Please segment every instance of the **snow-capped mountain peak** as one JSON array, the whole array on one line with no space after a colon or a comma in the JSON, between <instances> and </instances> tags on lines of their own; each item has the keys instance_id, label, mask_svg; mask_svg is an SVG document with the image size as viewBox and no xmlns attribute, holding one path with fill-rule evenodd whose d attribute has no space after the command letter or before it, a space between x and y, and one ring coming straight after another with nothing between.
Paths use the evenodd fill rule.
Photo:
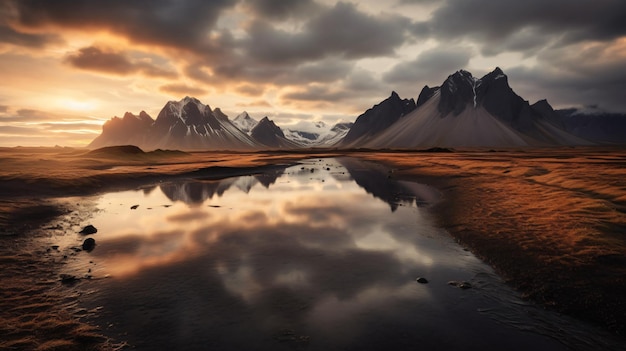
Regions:
<instances>
[{"instance_id":1,"label":"snow-capped mountain peak","mask_svg":"<svg viewBox=\"0 0 626 351\"><path fill-rule=\"evenodd\" d=\"M295 124L286 126L282 128L286 138L304 146L317 147L331 146L337 143L346 135L353 123L349 122L340 122L332 126L323 121L301 121Z\"/></svg>"},{"instance_id":2,"label":"snow-capped mountain peak","mask_svg":"<svg viewBox=\"0 0 626 351\"><path fill-rule=\"evenodd\" d=\"M259 123L258 121L253 118L245 111L244 111L236 117L232 121L234 125L238 127L241 130L249 135L254 127Z\"/></svg>"},{"instance_id":3,"label":"snow-capped mountain peak","mask_svg":"<svg viewBox=\"0 0 626 351\"><path fill-rule=\"evenodd\" d=\"M129 144L135 145L147 150L156 149L218 149L227 150L252 149L260 146L252 138L237 128L219 108L212 109L194 97L186 97L179 101L168 101L154 120L144 112L136 116L127 113L123 119L115 118L106 124L102 134L92 142L91 146L96 147Z\"/></svg>"},{"instance_id":4,"label":"snow-capped mountain peak","mask_svg":"<svg viewBox=\"0 0 626 351\"><path fill-rule=\"evenodd\" d=\"M250 133L251 137L258 142L270 148L295 148L301 146L286 137L281 129L271 120L265 115L252 130Z\"/></svg>"}]
</instances>

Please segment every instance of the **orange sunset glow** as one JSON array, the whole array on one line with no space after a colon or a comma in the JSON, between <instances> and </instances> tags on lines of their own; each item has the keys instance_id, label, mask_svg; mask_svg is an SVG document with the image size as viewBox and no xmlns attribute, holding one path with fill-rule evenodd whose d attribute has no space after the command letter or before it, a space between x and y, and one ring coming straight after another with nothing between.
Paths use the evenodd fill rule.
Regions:
<instances>
[{"instance_id":1,"label":"orange sunset glow","mask_svg":"<svg viewBox=\"0 0 626 351\"><path fill-rule=\"evenodd\" d=\"M626 0L620 0L86 0L0 0L0 350L72 351L179 350L315 350L620 351L626 343Z\"/></svg>"},{"instance_id":2,"label":"orange sunset glow","mask_svg":"<svg viewBox=\"0 0 626 351\"><path fill-rule=\"evenodd\" d=\"M99 134L103 122L128 111L136 114L144 110L154 118L166 102L189 95L223 111L231 118L245 110L258 120L267 115L283 127L302 121L351 122L361 113L396 90L403 97L416 98L422 86L438 84L444 76L459 69L469 69L479 76L500 65L510 76L515 90L532 101L547 97L554 107L597 105L612 111L626 111L622 93L626 87L625 31L616 16L624 11L621 1L607 1L600 5L583 1L575 6L562 1L524 5L501 2L496 6L482 6L485 0L459 1L358 1L303 0L295 1L248 0L137 2L110 1L105 4L95 1L8 1L0 5L0 146L85 146Z\"/></svg>"}]
</instances>

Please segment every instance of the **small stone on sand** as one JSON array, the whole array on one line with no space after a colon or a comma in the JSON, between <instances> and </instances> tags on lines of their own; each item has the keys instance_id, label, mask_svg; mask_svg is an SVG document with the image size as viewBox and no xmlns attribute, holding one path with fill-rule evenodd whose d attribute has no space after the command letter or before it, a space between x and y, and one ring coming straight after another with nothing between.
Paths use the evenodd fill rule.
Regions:
<instances>
[{"instance_id":1,"label":"small stone on sand","mask_svg":"<svg viewBox=\"0 0 626 351\"><path fill-rule=\"evenodd\" d=\"M82 249L88 252L90 252L94 249L96 244L95 239L91 238L86 238L88 239L85 239L82 245Z\"/></svg>"},{"instance_id":2,"label":"small stone on sand","mask_svg":"<svg viewBox=\"0 0 626 351\"><path fill-rule=\"evenodd\" d=\"M465 281L449 281L448 284L464 290L472 288L472 286L469 282Z\"/></svg>"},{"instance_id":3,"label":"small stone on sand","mask_svg":"<svg viewBox=\"0 0 626 351\"><path fill-rule=\"evenodd\" d=\"M97 229L92 225L88 225L84 227L79 233L84 235L88 235L97 233Z\"/></svg>"},{"instance_id":4,"label":"small stone on sand","mask_svg":"<svg viewBox=\"0 0 626 351\"><path fill-rule=\"evenodd\" d=\"M79 279L75 276L70 274L60 274L61 283L66 284L70 284L75 282Z\"/></svg>"}]
</instances>

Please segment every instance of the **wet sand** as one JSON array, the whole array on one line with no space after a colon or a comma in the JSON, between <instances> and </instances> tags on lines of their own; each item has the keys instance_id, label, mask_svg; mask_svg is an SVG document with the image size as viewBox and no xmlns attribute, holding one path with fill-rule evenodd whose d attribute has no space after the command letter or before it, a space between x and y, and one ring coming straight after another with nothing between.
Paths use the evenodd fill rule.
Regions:
<instances>
[{"instance_id":1,"label":"wet sand","mask_svg":"<svg viewBox=\"0 0 626 351\"><path fill-rule=\"evenodd\" d=\"M388 164L397 170L391 176L401 178L420 178L422 182L435 186L444 192L446 200L435 209L440 222L457 240L490 265L526 297L548 308L592 322L622 336L626 333L626 245L626 151L618 149L568 149L426 154L422 153L366 154L361 156Z\"/></svg>"},{"instance_id":2,"label":"wet sand","mask_svg":"<svg viewBox=\"0 0 626 351\"><path fill-rule=\"evenodd\" d=\"M511 284L532 300L545 306L597 324L619 335L624 335L626 310L622 297L626 295L626 185L626 152L619 149L560 149L488 152L477 149L447 153L407 152L349 152L353 156L378 161L394 169L390 177L414 180L437 187L443 192L445 200L433 209L440 222L459 241L492 266ZM76 304L78 297L59 281L58 274L64 255L44 247L33 247L33 237L49 235L50 230L73 230L56 224L53 219L64 213L74 214L85 209L75 203L57 204L53 198L93 194L119 189L132 189L141 184L192 174L196 177L224 177L236 174L254 173L274 164L290 164L309 157L341 156L346 152L258 153L129 153L119 149L103 154L89 154L85 150L52 148L44 149L11 148L0 150L0 255L2 266L0 334L9 336L0 340L0 349L113 349L121 347L102 336L105 331L85 322L89 314L98 312L80 310Z\"/></svg>"}]
</instances>

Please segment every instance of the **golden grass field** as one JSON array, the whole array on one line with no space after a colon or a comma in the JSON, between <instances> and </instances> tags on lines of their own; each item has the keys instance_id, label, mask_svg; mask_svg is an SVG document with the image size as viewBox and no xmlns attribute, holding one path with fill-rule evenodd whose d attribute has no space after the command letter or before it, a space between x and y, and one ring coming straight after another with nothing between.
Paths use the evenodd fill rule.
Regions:
<instances>
[{"instance_id":1,"label":"golden grass field","mask_svg":"<svg viewBox=\"0 0 626 351\"><path fill-rule=\"evenodd\" d=\"M90 195L117 189L131 189L140 185L200 170L204 176L219 177L254 172L257 167L281 163L293 163L305 158L349 155L382 163L391 169L391 177L433 185L443 193L445 199L431 209L442 225L463 245L492 266L513 286L530 299L542 305L593 323L622 336L626 333L626 219L626 150L615 148L572 148L533 150L456 150L452 152L348 151L323 150L294 153L231 153L211 152L191 153L169 152L136 153L132 150L117 149L110 152L90 153L86 150L65 148L2 148L0 152L0 280L0 335L0 349L24 349L47 350L61 349L92 350L118 349L124 346L107 339L101 330L82 321L81 317L98 311L82 311L73 296L59 284L57 267L60 263L46 254L45 248L33 246L33 238L44 235L50 222L61 214L79 210L80 204L56 201L57 197Z\"/></svg>"}]
</instances>

